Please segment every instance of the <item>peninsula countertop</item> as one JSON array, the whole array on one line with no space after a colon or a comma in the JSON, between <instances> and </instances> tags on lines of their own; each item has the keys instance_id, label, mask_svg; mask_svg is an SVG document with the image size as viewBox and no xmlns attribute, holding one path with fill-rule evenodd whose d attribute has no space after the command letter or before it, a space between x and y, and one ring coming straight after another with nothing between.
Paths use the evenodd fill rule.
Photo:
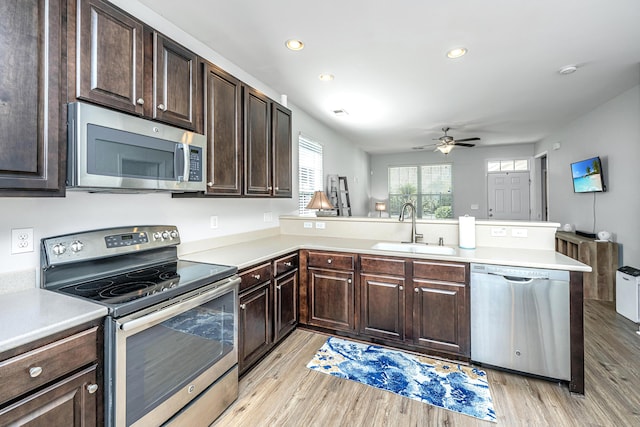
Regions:
<instances>
[{"instance_id":1,"label":"peninsula countertop","mask_svg":"<svg viewBox=\"0 0 640 427\"><path fill-rule=\"evenodd\" d=\"M181 255L182 259L193 261L237 266L240 270L300 249L346 252L375 255L477 263L573 271L590 272L591 267L559 253L554 250L522 249L491 247L479 247L473 250L454 248L455 255L425 254L371 249L379 240L305 236L281 234L254 240Z\"/></svg>"}]
</instances>

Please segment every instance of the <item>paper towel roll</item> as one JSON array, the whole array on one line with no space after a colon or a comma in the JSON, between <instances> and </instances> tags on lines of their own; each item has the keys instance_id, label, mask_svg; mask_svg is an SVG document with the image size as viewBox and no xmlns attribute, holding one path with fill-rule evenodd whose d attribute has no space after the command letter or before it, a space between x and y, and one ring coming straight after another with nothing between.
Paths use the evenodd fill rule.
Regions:
<instances>
[{"instance_id":1,"label":"paper towel roll","mask_svg":"<svg viewBox=\"0 0 640 427\"><path fill-rule=\"evenodd\" d=\"M459 247L463 249L475 249L475 217L467 216L459 217Z\"/></svg>"}]
</instances>

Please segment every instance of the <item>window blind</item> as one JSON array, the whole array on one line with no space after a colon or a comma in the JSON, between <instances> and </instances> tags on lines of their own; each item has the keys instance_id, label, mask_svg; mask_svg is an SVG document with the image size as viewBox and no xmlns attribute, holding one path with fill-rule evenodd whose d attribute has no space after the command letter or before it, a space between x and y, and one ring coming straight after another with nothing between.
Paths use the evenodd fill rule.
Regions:
<instances>
[{"instance_id":1,"label":"window blind","mask_svg":"<svg viewBox=\"0 0 640 427\"><path fill-rule=\"evenodd\" d=\"M323 190L323 149L322 145L305 137L300 134L299 142L299 214L305 214L312 213L306 207L313 195L314 191Z\"/></svg>"}]
</instances>

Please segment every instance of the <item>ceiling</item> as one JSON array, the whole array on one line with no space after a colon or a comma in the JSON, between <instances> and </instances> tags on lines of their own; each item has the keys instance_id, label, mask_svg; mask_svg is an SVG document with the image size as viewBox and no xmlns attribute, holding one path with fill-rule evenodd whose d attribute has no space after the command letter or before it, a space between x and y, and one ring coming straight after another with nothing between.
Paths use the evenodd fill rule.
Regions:
<instances>
[{"instance_id":1,"label":"ceiling","mask_svg":"<svg viewBox=\"0 0 640 427\"><path fill-rule=\"evenodd\" d=\"M634 0L488 0L402 0L396 1L354 0L295 1L291 0L138 0L279 93L287 95L289 102L325 124L370 153L411 151L411 147L434 143L444 126L452 128L449 134L457 138L481 137L478 146L536 142L551 134L556 129L630 88L640 83L640 1ZM285 41L292 38L304 41L305 49L296 52L285 49ZM458 59L448 59L445 52L456 47L466 47L469 53ZM578 66L575 74L563 75L557 71L568 64ZM336 79L328 82L319 80L320 73L332 73ZM348 116L336 117L332 111L346 109Z\"/></svg>"}]
</instances>

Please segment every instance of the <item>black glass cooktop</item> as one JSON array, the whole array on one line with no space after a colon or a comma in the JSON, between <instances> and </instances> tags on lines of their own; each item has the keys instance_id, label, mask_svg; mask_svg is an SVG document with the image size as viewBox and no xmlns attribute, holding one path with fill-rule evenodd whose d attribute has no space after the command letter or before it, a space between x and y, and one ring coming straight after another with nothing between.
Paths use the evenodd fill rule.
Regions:
<instances>
[{"instance_id":1,"label":"black glass cooktop","mask_svg":"<svg viewBox=\"0 0 640 427\"><path fill-rule=\"evenodd\" d=\"M150 266L111 276L58 287L56 291L75 296L85 298L109 307L111 315L123 315L190 291L233 275L238 271L236 267L221 265L191 262L178 260L173 262Z\"/></svg>"}]
</instances>

